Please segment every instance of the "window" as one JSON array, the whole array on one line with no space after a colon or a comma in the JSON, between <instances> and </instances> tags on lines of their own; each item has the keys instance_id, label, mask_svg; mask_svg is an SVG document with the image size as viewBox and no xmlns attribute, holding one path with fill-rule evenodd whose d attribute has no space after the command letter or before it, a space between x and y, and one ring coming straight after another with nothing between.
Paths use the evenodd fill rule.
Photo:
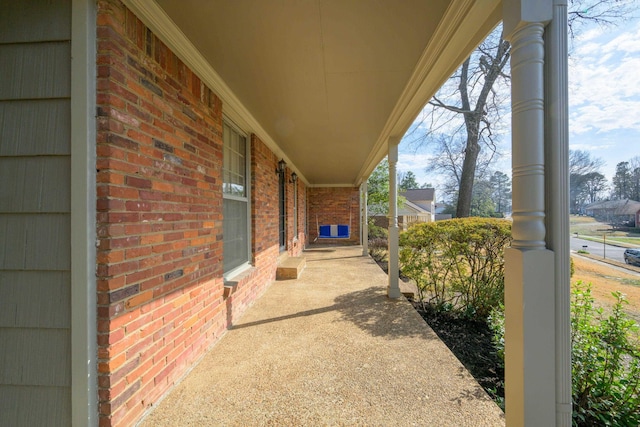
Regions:
<instances>
[{"instance_id":1,"label":"window","mask_svg":"<svg viewBox=\"0 0 640 427\"><path fill-rule=\"evenodd\" d=\"M298 187L297 180L295 177L293 180L293 236L294 240L298 240Z\"/></svg>"},{"instance_id":2,"label":"window","mask_svg":"<svg viewBox=\"0 0 640 427\"><path fill-rule=\"evenodd\" d=\"M280 171L279 174L279 185L278 183L279 191L279 234L279 247L281 252L286 250L286 184L285 175L286 171Z\"/></svg>"},{"instance_id":3,"label":"window","mask_svg":"<svg viewBox=\"0 0 640 427\"><path fill-rule=\"evenodd\" d=\"M250 198L249 177L249 159L247 138L235 129L225 122L223 128L223 236L223 266L225 275L242 268L250 262L250 243L249 202Z\"/></svg>"}]
</instances>

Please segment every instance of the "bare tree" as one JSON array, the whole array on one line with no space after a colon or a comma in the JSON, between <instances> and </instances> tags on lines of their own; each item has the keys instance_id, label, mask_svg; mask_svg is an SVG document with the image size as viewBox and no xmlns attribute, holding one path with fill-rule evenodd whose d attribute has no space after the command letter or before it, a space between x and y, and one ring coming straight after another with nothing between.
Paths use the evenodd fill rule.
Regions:
<instances>
[{"instance_id":1,"label":"bare tree","mask_svg":"<svg viewBox=\"0 0 640 427\"><path fill-rule=\"evenodd\" d=\"M462 65L425 108L422 119L409 136L411 142L417 147L429 145L437 151L436 162L444 166L440 170L455 173L455 179L458 183L456 217L470 216L474 182L478 179L477 169L481 151L487 150L490 154L484 158L493 159L497 151L499 132L495 132L501 127L501 112L508 104L506 100L508 96L510 45L503 37L502 28L498 27ZM634 0L569 0L569 30L572 36L579 32L583 23L587 21L603 25L609 25L622 19L634 6ZM456 167L451 168L446 162L456 160ZM426 132L419 134L425 128Z\"/></svg>"},{"instance_id":2,"label":"bare tree","mask_svg":"<svg viewBox=\"0 0 640 427\"><path fill-rule=\"evenodd\" d=\"M434 157L431 159L431 163L425 168L427 172L434 172L446 177L446 179L439 190L443 197L456 204L459 196L459 191L462 173L463 160L465 155L465 140L461 139L456 132L451 136L439 134L433 143L436 148ZM474 180L484 179L488 172L488 168L492 161L492 151L481 151L476 160L475 176Z\"/></svg>"},{"instance_id":3,"label":"bare tree","mask_svg":"<svg viewBox=\"0 0 640 427\"><path fill-rule=\"evenodd\" d=\"M456 217L470 216L474 181L476 180L482 146L489 147L489 162L493 157L497 144L496 135L493 129L496 124L500 122L500 111L504 101L503 93L493 89L497 79L508 80L509 76L503 72L509 60L510 45L498 32L487 38L471 56L465 60L461 67L450 81L456 81L456 85L445 85L429 103L429 112L424 119L429 122L429 131L418 139L419 144L430 142L435 137L441 153L437 158L440 171L448 170L455 173L458 189ZM451 126L461 114L464 124L452 129ZM454 136L448 138L441 134L452 131Z\"/></svg>"},{"instance_id":4,"label":"bare tree","mask_svg":"<svg viewBox=\"0 0 640 427\"><path fill-rule=\"evenodd\" d=\"M588 151L578 150L569 150L569 162L570 184L569 190L570 198L570 209L572 213L581 213L583 206L587 203L593 203L598 196L606 189L606 180L600 172L600 168L606 163L600 158L592 157Z\"/></svg>"},{"instance_id":5,"label":"bare tree","mask_svg":"<svg viewBox=\"0 0 640 427\"><path fill-rule=\"evenodd\" d=\"M572 39L584 29L585 25L594 23L603 26L612 26L625 19L629 14L637 11L637 4L635 0L569 0L568 7L568 27L569 33Z\"/></svg>"},{"instance_id":6,"label":"bare tree","mask_svg":"<svg viewBox=\"0 0 640 427\"><path fill-rule=\"evenodd\" d=\"M593 203L599 200L601 195L605 192L608 187L607 182L605 176L598 172L592 172L585 175L584 178L584 187L587 198L587 203Z\"/></svg>"},{"instance_id":7,"label":"bare tree","mask_svg":"<svg viewBox=\"0 0 640 427\"><path fill-rule=\"evenodd\" d=\"M603 159L596 157L592 157L588 151L580 150L569 150L569 170L570 174L585 175L594 172L598 172L603 167L605 163Z\"/></svg>"}]
</instances>

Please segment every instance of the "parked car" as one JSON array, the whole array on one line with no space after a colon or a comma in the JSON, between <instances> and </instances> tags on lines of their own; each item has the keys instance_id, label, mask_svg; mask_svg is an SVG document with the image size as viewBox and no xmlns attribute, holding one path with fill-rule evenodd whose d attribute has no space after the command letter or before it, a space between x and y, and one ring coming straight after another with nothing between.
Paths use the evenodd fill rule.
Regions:
<instances>
[{"instance_id":1,"label":"parked car","mask_svg":"<svg viewBox=\"0 0 640 427\"><path fill-rule=\"evenodd\" d=\"M626 249L624 252L624 259L627 264L631 264L640 265L640 249Z\"/></svg>"}]
</instances>

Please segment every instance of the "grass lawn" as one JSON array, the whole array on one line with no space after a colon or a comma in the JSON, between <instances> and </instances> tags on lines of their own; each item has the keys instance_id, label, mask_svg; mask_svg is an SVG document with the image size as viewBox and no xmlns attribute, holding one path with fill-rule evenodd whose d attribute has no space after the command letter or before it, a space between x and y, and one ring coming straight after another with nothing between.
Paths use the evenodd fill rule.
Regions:
<instances>
[{"instance_id":1,"label":"grass lawn","mask_svg":"<svg viewBox=\"0 0 640 427\"><path fill-rule=\"evenodd\" d=\"M616 242L633 247L640 246L640 233L631 232L618 230L613 228L608 224L599 222L592 217L572 215L570 217L570 230L571 234L578 233L581 238L601 242L605 234L607 241Z\"/></svg>"},{"instance_id":2,"label":"grass lawn","mask_svg":"<svg viewBox=\"0 0 640 427\"><path fill-rule=\"evenodd\" d=\"M594 297L596 304L606 310L615 303L615 299L612 295L613 292L618 291L622 292L627 297L628 303L625 310L636 322L640 323L640 274L624 270L608 265L604 265L579 256L573 256L575 272L571 280L572 285L578 281L592 284L592 296Z\"/></svg>"}]
</instances>

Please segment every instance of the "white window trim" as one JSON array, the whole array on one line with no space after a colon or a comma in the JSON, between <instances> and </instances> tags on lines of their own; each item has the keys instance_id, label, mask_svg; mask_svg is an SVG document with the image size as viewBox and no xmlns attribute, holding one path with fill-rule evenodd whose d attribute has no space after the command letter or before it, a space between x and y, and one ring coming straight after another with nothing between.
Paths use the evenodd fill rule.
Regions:
<instances>
[{"instance_id":1,"label":"white window trim","mask_svg":"<svg viewBox=\"0 0 640 427\"><path fill-rule=\"evenodd\" d=\"M298 183L296 179L293 183L293 240L294 242L298 240L299 229L298 218L298 208L299 210L298 201Z\"/></svg>"},{"instance_id":2,"label":"white window trim","mask_svg":"<svg viewBox=\"0 0 640 427\"><path fill-rule=\"evenodd\" d=\"M252 231L251 224L252 200L251 181L252 177L251 172L251 141L250 137L229 119L223 115L223 129L225 124L234 130L245 139L245 171L246 169L245 179L246 197L241 197L231 194L227 194L222 191L223 199L243 201L247 201L247 261L240 265L226 272L223 272L223 281L231 281L236 276L249 269L252 268ZM221 185L224 186L224 180L223 178ZM224 138L223 145L224 147ZM224 234L223 241L224 243ZM224 259L223 264L224 267Z\"/></svg>"}]
</instances>

